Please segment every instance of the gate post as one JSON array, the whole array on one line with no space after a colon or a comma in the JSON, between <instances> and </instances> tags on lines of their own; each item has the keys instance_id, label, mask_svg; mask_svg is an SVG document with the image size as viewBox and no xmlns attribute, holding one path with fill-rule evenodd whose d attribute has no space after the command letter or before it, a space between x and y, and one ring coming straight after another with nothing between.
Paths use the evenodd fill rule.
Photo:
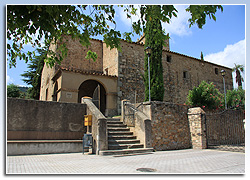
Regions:
<instances>
[{"instance_id":1,"label":"gate post","mask_svg":"<svg viewBox=\"0 0 250 180\"><path fill-rule=\"evenodd\" d=\"M206 149L207 147L206 127L205 120L205 112L199 107L195 107L197 108L192 108L188 109L188 116L190 131L191 140L193 149Z\"/></svg>"},{"instance_id":2,"label":"gate post","mask_svg":"<svg viewBox=\"0 0 250 180\"><path fill-rule=\"evenodd\" d=\"M125 105L127 102L131 102L128 100L122 100L121 103L121 121L124 122L125 120Z\"/></svg>"}]
</instances>

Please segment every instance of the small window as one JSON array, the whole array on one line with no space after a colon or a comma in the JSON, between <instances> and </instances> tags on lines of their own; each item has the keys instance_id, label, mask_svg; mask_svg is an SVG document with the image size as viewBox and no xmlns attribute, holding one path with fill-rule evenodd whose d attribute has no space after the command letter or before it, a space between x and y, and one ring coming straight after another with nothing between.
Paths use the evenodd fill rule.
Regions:
<instances>
[{"instance_id":1,"label":"small window","mask_svg":"<svg viewBox=\"0 0 250 180\"><path fill-rule=\"evenodd\" d=\"M171 56L169 55L167 55L167 62L171 63Z\"/></svg>"},{"instance_id":2,"label":"small window","mask_svg":"<svg viewBox=\"0 0 250 180\"><path fill-rule=\"evenodd\" d=\"M46 94L45 95L46 99L45 99L47 102L48 98L48 87L46 90Z\"/></svg>"},{"instance_id":3,"label":"small window","mask_svg":"<svg viewBox=\"0 0 250 180\"><path fill-rule=\"evenodd\" d=\"M218 75L218 68L215 68L215 74Z\"/></svg>"},{"instance_id":4,"label":"small window","mask_svg":"<svg viewBox=\"0 0 250 180\"><path fill-rule=\"evenodd\" d=\"M187 71L183 71L183 78L188 78L188 72Z\"/></svg>"}]
</instances>

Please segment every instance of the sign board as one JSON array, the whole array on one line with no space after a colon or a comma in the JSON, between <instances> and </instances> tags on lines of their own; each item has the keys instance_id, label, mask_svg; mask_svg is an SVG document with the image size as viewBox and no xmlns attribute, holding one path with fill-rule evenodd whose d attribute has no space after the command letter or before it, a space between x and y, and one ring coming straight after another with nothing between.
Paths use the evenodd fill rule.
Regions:
<instances>
[{"instance_id":1,"label":"sign board","mask_svg":"<svg viewBox=\"0 0 250 180\"><path fill-rule=\"evenodd\" d=\"M84 126L92 126L92 115L85 115L84 118Z\"/></svg>"},{"instance_id":2,"label":"sign board","mask_svg":"<svg viewBox=\"0 0 250 180\"><path fill-rule=\"evenodd\" d=\"M72 97L72 93L70 92L66 92L66 98L71 99Z\"/></svg>"},{"instance_id":3,"label":"sign board","mask_svg":"<svg viewBox=\"0 0 250 180\"><path fill-rule=\"evenodd\" d=\"M92 134L84 134L83 141L83 147L91 147L92 145Z\"/></svg>"}]
</instances>

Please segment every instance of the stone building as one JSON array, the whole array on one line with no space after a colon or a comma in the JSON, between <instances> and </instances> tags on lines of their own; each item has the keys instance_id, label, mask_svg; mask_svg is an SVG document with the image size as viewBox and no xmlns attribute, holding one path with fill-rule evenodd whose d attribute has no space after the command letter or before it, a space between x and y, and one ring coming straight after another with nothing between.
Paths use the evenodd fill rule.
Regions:
<instances>
[{"instance_id":1,"label":"stone building","mask_svg":"<svg viewBox=\"0 0 250 180\"><path fill-rule=\"evenodd\" d=\"M121 39L121 51L114 49L110 50L102 40L91 39L91 45L88 49L80 44L79 41L71 39L70 37L65 37L65 41L68 48L68 56L62 61L61 65L56 64L52 69L45 65L42 74L40 100L80 103L81 97L86 96L94 98L100 108L101 112L107 116L119 115L121 111L121 100L127 99L133 102L144 102L144 84L143 80L144 68L144 49L143 36L139 41L130 43ZM223 92L223 80L220 71L225 69L227 73L225 77L226 89L228 90L233 88L232 73L232 69L227 67L222 66L199 59L171 51L169 47L169 42L167 42L167 47L164 47L162 57L164 84L165 91L164 96L164 101L178 104L182 104L186 102L186 97L189 90L198 85L203 80L209 83L213 82L220 91ZM88 50L91 50L97 53L98 57L96 61L86 59L85 57ZM57 52L56 45L54 45L49 48Z\"/></svg>"}]
</instances>

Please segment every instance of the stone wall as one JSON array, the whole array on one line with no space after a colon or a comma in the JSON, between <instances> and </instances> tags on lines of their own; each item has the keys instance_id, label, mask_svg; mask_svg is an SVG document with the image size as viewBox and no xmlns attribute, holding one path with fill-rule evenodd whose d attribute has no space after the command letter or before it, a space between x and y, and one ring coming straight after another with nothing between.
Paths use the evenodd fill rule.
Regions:
<instances>
[{"instance_id":1,"label":"stone wall","mask_svg":"<svg viewBox=\"0 0 250 180\"><path fill-rule=\"evenodd\" d=\"M55 83L51 80L56 72L56 68L54 67L50 68L45 63L42 72L41 81L40 96L39 100L52 100L52 95L53 97L54 91ZM61 78L57 80L57 82L60 86L58 87L61 87Z\"/></svg>"},{"instance_id":2,"label":"stone wall","mask_svg":"<svg viewBox=\"0 0 250 180\"><path fill-rule=\"evenodd\" d=\"M149 104L144 103L140 109L144 111L144 113L151 117L152 135L152 145L154 149L159 150L165 150L182 149L191 148L191 141L189 124L187 116L188 106L167 103L165 102L158 102L154 101ZM144 107L146 106L151 106L148 108Z\"/></svg>"},{"instance_id":3,"label":"stone wall","mask_svg":"<svg viewBox=\"0 0 250 180\"><path fill-rule=\"evenodd\" d=\"M90 39L91 45L88 49L84 47L76 40L74 40L66 36L65 40L68 48L68 55L63 61L61 65L71 72L71 69L90 72L94 71L98 72L102 72L106 75L117 76L117 91L111 93L115 93L115 99L118 115L121 111L121 101L125 99L129 100L132 102L143 102L145 98L144 95L144 82L143 78L144 74L144 45L139 43L131 43L121 40L121 51L107 48L105 43L99 40ZM167 50L163 50L162 61L163 67L164 89L164 101L168 102L181 104L185 103L189 91L195 86L197 86L204 80L209 83L213 82L220 91L223 92L223 80L220 71L225 69L227 73L225 77L226 87L227 90L233 88L232 76L231 69L195 58ZM63 78L58 78L56 82L51 81L57 69L52 69L45 68L42 76L41 95L40 100L53 100L52 96L55 90L56 84L57 83L59 90L63 85ZM85 57L88 50L91 50L97 53L98 57L96 61L86 59ZM63 95L62 92L58 92L58 102ZM55 50L57 46L54 46L50 49Z\"/></svg>"},{"instance_id":4,"label":"stone wall","mask_svg":"<svg viewBox=\"0 0 250 180\"><path fill-rule=\"evenodd\" d=\"M81 44L77 39L73 39L69 36L64 36L65 39L62 41L67 43L66 44L68 49L67 57L65 57L61 64L62 67L78 69L79 70L86 71L90 71L103 72L103 45L102 41L93 39L90 40L91 45L87 48L81 45ZM85 58L89 50L96 52L98 57L97 58L95 62L91 59L88 60ZM60 45L60 43L58 43L58 48Z\"/></svg>"},{"instance_id":5,"label":"stone wall","mask_svg":"<svg viewBox=\"0 0 250 180\"><path fill-rule=\"evenodd\" d=\"M162 57L163 70L164 86L165 91L164 94L164 101L181 104L185 103L189 91L195 86L197 86L204 80L209 83L213 82L220 91L224 92L223 84L223 80L220 72L223 68L227 72L225 78L226 85L226 89L228 90L233 88L232 76L231 69L229 68L218 65L181 54L166 50L164 50ZM144 83L143 79L144 71L144 46L140 44L136 43L129 43L125 41L121 41L121 45L122 51L119 55L118 78L118 87L121 92L118 92L120 100L126 99L132 101L130 102L135 102L135 92L136 90L136 102L144 102Z\"/></svg>"},{"instance_id":6,"label":"stone wall","mask_svg":"<svg viewBox=\"0 0 250 180\"><path fill-rule=\"evenodd\" d=\"M11 98L7 98L7 140L48 140L50 139L55 140L78 139L82 139L84 132L86 131L83 125L83 118L86 113L86 105L82 104L72 103L64 103L41 101L27 100Z\"/></svg>"},{"instance_id":7,"label":"stone wall","mask_svg":"<svg viewBox=\"0 0 250 180\"><path fill-rule=\"evenodd\" d=\"M227 72L225 77L226 89L230 91L233 87L232 76L232 69L228 68L211 63L194 58L183 55L169 51L163 51L162 63L163 65L163 73L165 92L164 97L164 101L176 103L184 103L188 94L189 90L191 90L194 86L198 86L204 79L207 83L213 82L220 91L224 93L223 80L220 72L223 68Z\"/></svg>"},{"instance_id":8,"label":"stone wall","mask_svg":"<svg viewBox=\"0 0 250 180\"><path fill-rule=\"evenodd\" d=\"M111 49L109 49L111 48L106 46L106 43L103 43L103 72L106 74L114 76L118 76L118 57L119 51L116 49L115 48Z\"/></svg>"},{"instance_id":9,"label":"stone wall","mask_svg":"<svg viewBox=\"0 0 250 180\"><path fill-rule=\"evenodd\" d=\"M126 99L132 101L130 102L135 102L135 94L137 94L136 97L136 102L143 102L144 100L144 83L143 79L144 71L144 46L134 43L129 43L125 41L121 41L121 45L122 51L120 55L119 56L119 67L118 82L118 86L120 90L120 94L118 91L118 96L119 96L121 100Z\"/></svg>"}]
</instances>

